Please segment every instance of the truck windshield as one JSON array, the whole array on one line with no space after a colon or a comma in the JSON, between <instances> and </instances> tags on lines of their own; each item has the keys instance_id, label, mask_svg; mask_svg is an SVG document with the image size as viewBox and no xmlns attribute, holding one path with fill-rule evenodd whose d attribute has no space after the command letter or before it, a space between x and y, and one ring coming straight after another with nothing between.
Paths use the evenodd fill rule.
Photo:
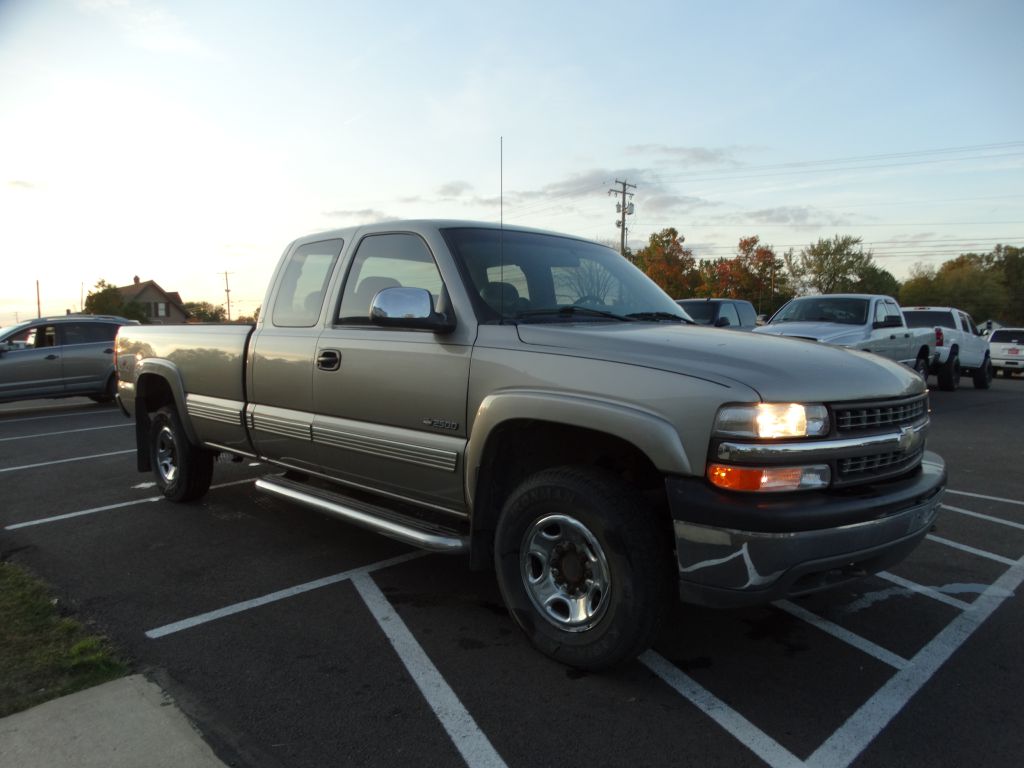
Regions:
<instances>
[{"instance_id":1,"label":"truck windshield","mask_svg":"<svg viewBox=\"0 0 1024 768\"><path fill-rule=\"evenodd\" d=\"M956 324L952 312L948 311L934 310L908 310L904 309L903 314L908 327L915 328L926 328L941 327L951 329L956 329Z\"/></svg>"},{"instance_id":2,"label":"truck windshield","mask_svg":"<svg viewBox=\"0 0 1024 768\"><path fill-rule=\"evenodd\" d=\"M677 302L697 324L705 325L709 325L715 320L715 304L701 300L684 300Z\"/></svg>"},{"instance_id":3,"label":"truck windshield","mask_svg":"<svg viewBox=\"0 0 1024 768\"><path fill-rule=\"evenodd\" d=\"M770 324L801 321L826 322L855 325L864 325L867 321L869 299L815 296L799 298L790 301L772 317Z\"/></svg>"},{"instance_id":4,"label":"truck windshield","mask_svg":"<svg viewBox=\"0 0 1024 768\"><path fill-rule=\"evenodd\" d=\"M610 248L595 243L547 234L482 228L448 228L442 232L470 287L478 310L485 321L550 322L604 322L614 321L689 322L687 314L648 277Z\"/></svg>"}]
</instances>

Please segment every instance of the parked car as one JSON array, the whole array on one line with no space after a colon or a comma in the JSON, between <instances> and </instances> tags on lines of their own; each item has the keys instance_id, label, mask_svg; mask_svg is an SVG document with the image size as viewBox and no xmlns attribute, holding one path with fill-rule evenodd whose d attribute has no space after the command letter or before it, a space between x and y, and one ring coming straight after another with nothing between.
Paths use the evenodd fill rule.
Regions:
<instances>
[{"instance_id":1,"label":"parked car","mask_svg":"<svg viewBox=\"0 0 1024 768\"><path fill-rule=\"evenodd\" d=\"M935 357L936 335L932 330L908 328L896 300L888 296L863 294L827 294L801 297L790 300L774 314L767 324L756 328L754 333L802 338L873 353L913 368L926 379Z\"/></svg>"},{"instance_id":2,"label":"parked car","mask_svg":"<svg viewBox=\"0 0 1024 768\"><path fill-rule=\"evenodd\" d=\"M936 338L936 354L928 372L935 375L940 389L950 391L957 389L962 374L971 375L975 388L988 389L993 375L988 342L969 315L963 311L952 307L918 306L903 309L903 314L908 326L912 328L933 328Z\"/></svg>"},{"instance_id":3,"label":"parked car","mask_svg":"<svg viewBox=\"0 0 1024 768\"><path fill-rule=\"evenodd\" d=\"M1000 328L991 332L988 341L991 364L994 370L1001 372L1004 377L1011 377L1015 372L1024 371L1024 328Z\"/></svg>"},{"instance_id":4,"label":"parked car","mask_svg":"<svg viewBox=\"0 0 1024 768\"><path fill-rule=\"evenodd\" d=\"M111 402L116 394L116 376L113 357L115 340L119 327L126 325L139 325L138 321L115 316L67 315L29 320L0 332L0 402L40 398L56 398L74 396L88 396L97 402Z\"/></svg>"},{"instance_id":5,"label":"parked car","mask_svg":"<svg viewBox=\"0 0 1024 768\"><path fill-rule=\"evenodd\" d=\"M676 301L697 324L725 328L750 330L756 326L757 315L753 306L749 301L733 299L717 298L695 298Z\"/></svg>"},{"instance_id":6,"label":"parked car","mask_svg":"<svg viewBox=\"0 0 1024 768\"><path fill-rule=\"evenodd\" d=\"M925 537L938 515L947 474L943 460L925 449L930 421L926 387L921 377L891 361L830 346L693 327L685 312L650 279L609 247L570 236L475 222L405 220L319 233L295 240L282 254L256 325L123 327L117 338L118 401L135 422L138 469L152 471L162 495L175 502L200 498L210 486L216 453L260 458L282 470L258 479L256 489L428 550L467 554L471 568L496 568L498 586L514 620L539 650L571 666L596 670L636 654L652 641L674 593L686 601L721 607L768 602L824 589L894 565Z\"/></svg>"}]
</instances>

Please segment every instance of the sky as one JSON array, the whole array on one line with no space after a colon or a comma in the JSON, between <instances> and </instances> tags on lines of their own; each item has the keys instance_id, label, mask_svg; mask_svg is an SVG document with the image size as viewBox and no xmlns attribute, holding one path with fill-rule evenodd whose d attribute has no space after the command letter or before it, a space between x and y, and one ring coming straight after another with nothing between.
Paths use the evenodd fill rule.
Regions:
<instances>
[{"instance_id":1,"label":"sky","mask_svg":"<svg viewBox=\"0 0 1024 768\"><path fill-rule=\"evenodd\" d=\"M782 252L837 234L860 236L882 266L904 280L913 264L937 266L962 252L1024 244L1024 67L1020 52L1024 2L903 1L635 2L418 2L118 0L0 0L0 327L37 315L36 281L43 315L75 311L98 280L126 286L137 275L189 300L223 304L226 271L234 317L256 310L277 259L292 239L317 231L400 218L460 218L531 226L618 244L615 182L634 184L627 240L636 249L664 227L676 227L699 259L734 255L738 238L755 235Z\"/></svg>"}]
</instances>

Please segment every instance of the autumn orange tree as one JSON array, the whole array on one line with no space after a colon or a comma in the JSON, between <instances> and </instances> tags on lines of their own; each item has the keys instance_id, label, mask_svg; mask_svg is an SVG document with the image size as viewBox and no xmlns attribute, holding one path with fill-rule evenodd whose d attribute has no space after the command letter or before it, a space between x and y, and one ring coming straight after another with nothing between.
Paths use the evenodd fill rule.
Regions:
<instances>
[{"instance_id":1,"label":"autumn orange tree","mask_svg":"<svg viewBox=\"0 0 1024 768\"><path fill-rule=\"evenodd\" d=\"M670 227L651 234L647 246L638 250L635 255L635 263L643 271L667 293L674 298L685 298L693 295L699 280L694 257L691 250L683 247L683 240L676 229Z\"/></svg>"},{"instance_id":2,"label":"autumn orange tree","mask_svg":"<svg viewBox=\"0 0 1024 768\"><path fill-rule=\"evenodd\" d=\"M711 260L702 260L697 268L699 277L696 296L737 298L749 300L761 312L771 313L793 294L783 260L770 245L762 244L758 236L750 236L739 239L736 256L729 258L722 257Z\"/></svg>"}]
</instances>

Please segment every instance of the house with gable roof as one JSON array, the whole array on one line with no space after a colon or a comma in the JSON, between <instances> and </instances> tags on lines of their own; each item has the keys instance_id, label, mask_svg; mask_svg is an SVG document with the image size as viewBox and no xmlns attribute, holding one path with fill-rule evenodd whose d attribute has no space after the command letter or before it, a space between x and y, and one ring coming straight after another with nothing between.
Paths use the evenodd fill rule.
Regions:
<instances>
[{"instance_id":1,"label":"house with gable roof","mask_svg":"<svg viewBox=\"0 0 1024 768\"><path fill-rule=\"evenodd\" d=\"M148 321L153 324L178 324L186 322L188 315L178 292L169 292L160 287L156 282L151 280L141 281L139 276L135 276L131 285L117 287L125 303L135 302L141 305Z\"/></svg>"}]
</instances>

